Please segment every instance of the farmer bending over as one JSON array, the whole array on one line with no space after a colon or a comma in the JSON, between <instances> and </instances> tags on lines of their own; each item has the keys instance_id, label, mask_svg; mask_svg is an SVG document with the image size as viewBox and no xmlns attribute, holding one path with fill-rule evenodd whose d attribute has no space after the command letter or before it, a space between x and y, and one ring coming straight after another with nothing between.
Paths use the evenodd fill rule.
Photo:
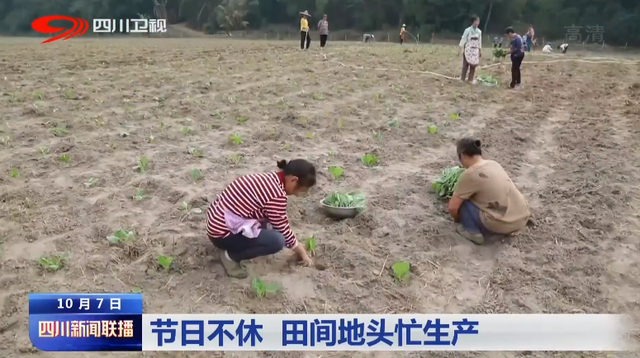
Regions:
<instances>
[{"instance_id":1,"label":"farmer bending over","mask_svg":"<svg viewBox=\"0 0 640 358\"><path fill-rule=\"evenodd\" d=\"M245 278L249 275L239 263L242 261L277 253L286 247L293 250L304 265L313 264L303 246L299 244L290 227L287 215L287 195L302 195L316 183L316 171L314 166L306 160L298 159L288 162L284 159L276 164L282 171L246 175L238 178L229 184L209 207L207 211L207 234L212 243L218 248L224 251L219 258L228 276L236 278ZM269 222L274 229L267 228Z\"/></svg>"},{"instance_id":2,"label":"farmer bending over","mask_svg":"<svg viewBox=\"0 0 640 358\"><path fill-rule=\"evenodd\" d=\"M558 50L559 49L561 50L563 54L566 54L567 50L568 50L569 44L565 43L562 43L562 44L558 46Z\"/></svg>"},{"instance_id":3,"label":"farmer bending over","mask_svg":"<svg viewBox=\"0 0 640 358\"><path fill-rule=\"evenodd\" d=\"M481 141L468 138L463 138L457 142L457 152L460 162L465 169L460 177L456 188L448 206L449 212L457 224L457 231L460 235L476 244L483 244L485 236L498 235L508 235L523 230L530 216L529 207L524 197L518 190L501 165L495 161L482 159Z\"/></svg>"}]
</instances>

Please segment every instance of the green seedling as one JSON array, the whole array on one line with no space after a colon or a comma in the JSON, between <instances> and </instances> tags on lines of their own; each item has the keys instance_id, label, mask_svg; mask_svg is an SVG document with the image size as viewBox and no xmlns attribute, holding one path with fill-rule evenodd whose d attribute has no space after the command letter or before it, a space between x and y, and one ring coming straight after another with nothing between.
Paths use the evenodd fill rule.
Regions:
<instances>
[{"instance_id":1,"label":"green seedling","mask_svg":"<svg viewBox=\"0 0 640 358\"><path fill-rule=\"evenodd\" d=\"M314 94L313 97L314 100L323 100L324 98L322 94Z\"/></svg>"},{"instance_id":2,"label":"green seedling","mask_svg":"<svg viewBox=\"0 0 640 358\"><path fill-rule=\"evenodd\" d=\"M10 177L15 178L17 178L21 176L21 175L19 171L17 168L12 168L10 171Z\"/></svg>"},{"instance_id":3,"label":"green seedling","mask_svg":"<svg viewBox=\"0 0 640 358\"><path fill-rule=\"evenodd\" d=\"M477 81L482 84L487 86L494 87L498 86L499 83L497 79L492 76L488 75L480 75L482 76L478 76Z\"/></svg>"},{"instance_id":4,"label":"green seedling","mask_svg":"<svg viewBox=\"0 0 640 358\"><path fill-rule=\"evenodd\" d=\"M60 154L59 160L64 163L69 163L71 159L69 155L67 154L62 154L61 156Z\"/></svg>"},{"instance_id":5,"label":"green seedling","mask_svg":"<svg viewBox=\"0 0 640 358\"><path fill-rule=\"evenodd\" d=\"M133 168L135 169L140 173L146 173L148 169L148 160L146 156L141 156L138 160L136 166Z\"/></svg>"},{"instance_id":6,"label":"green seedling","mask_svg":"<svg viewBox=\"0 0 640 358\"><path fill-rule=\"evenodd\" d=\"M287 143L285 145L284 143L281 147L282 151L283 150L289 151L291 149L291 145Z\"/></svg>"},{"instance_id":7,"label":"green seedling","mask_svg":"<svg viewBox=\"0 0 640 358\"><path fill-rule=\"evenodd\" d=\"M341 178L344 172L344 170L342 167L336 166L330 166L328 169L329 172L332 176L334 180L337 180Z\"/></svg>"},{"instance_id":8,"label":"green seedling","mask_svg":"<svg viewBox=\"0 0 640 358\"><path fill-rule=\"evenodd\" d=\"M332 207L343 208L352 208L359 209L363 210L366 206L366 197L361 192L348 193L334 192L328 196L323 200L324 204Z\"/></svg>"},{"instance_id":9,"label":"green seedling","mask_svg":"<svg viewBox=\"0 0 640 358\"><path fill-rule=\"evenodd\" d=\"M189 148L188 150L189 154L190 154L195 157L199 158L203 158L203 152L200 150L196 148Z\"/></svg>"},{"instance_id":10,"label":"green seedling","mask_svg":"<svg viewBox=\"0 0 640 358\"><path fill-rule=\"evenodd\" d=\"M88 179L88 180L85 184L86 187L88 188L92 188L96 186L99 182L99 179L94 177L92 177Z\"/></svg>"},{"instance_id":11,"label":"green seedling","mask_svg":"<svg viewBox=\"0 0 640 358\"><path fill-rule=\"evenodd\" d=\"M55 271L59 270L64 267L65 262L67 258L63 255L53 255L49 257L41 257L39 260L39 265L45 269L51 271Z\"/></svg>"},{"instance_id":12,"label":"green seedling","mask_svg":"<svg viewBox=\"0 0 640 358\"><path fill-rule=\"evenodd\" d=\"M460 116L459 113L454 113L456 112L449 114L449 118L453 120L460 120Z\"/></svg>"},{"instance_id":13,"label":"green seedling","mask_svg":"<svg viewBox=\"0 0 640 358\"><path fill-rule=\"evenodd\" d=\"M41 147L40 146L39 151L41 155L45 155L49 154L50 151L48 147Z\"/></svg>"},{"instance_id":14,"label":"green seedling","mask_svg":"<svg viewBox=\"0 0 640 358\"><path fill-rule=\"evenodd\" d=\"M316 241L314 237L310 237L306 239L305 240L305 244L306 250L311 256L315 256L316 252Z\"/></svg>"},{"instance_id":15,"label":"green seedling","mask_svg":"<svg viewBox=\"0 0 640 358\"><path fill-rule=\"evenodd\" d=\"M169 256L160 255L157 260L158 265L164 269L167 272L172 268L173 264L173 257Z\"/></svg>"},{"instance_id":16,"label":"green seedling","mask_svg":"<svg viewBox=\"0 0 640 358\"><path fill-rule=\"evenodd\" d=\"M260 278L253 278L251 285L253 291L258 298L263 298L270 294L274 294L278 292L279 288L278 284L274 283L267 283L263 282Z\"/></svg>"},{"instance_id":17,"label":"green seedling","mask_svg":"<svg viewBox=\"0 0 640 358\"><path fill-rule=\"evenodd\" d=\"M136 236L134 231L128 230L121 228L112 235L107 237L108 241L112 244L119 244L134 240L135 240Z\"/></svg>"},{"instance_id":18,"label":"green seedling","mask_svg":"<svg viewBox=\"0 0 640 358\"><path fill-rule=\"evenodd\" d=\"M377 166L379 162L378 156L370 154L365 154L361 159L363 163L365 166L370 167Z\"/></svg>"},{"instance_id":19,"label":"green seedling","mask_svg":"<svg viewBox=\"0 0 640 358\"><path fill-rule=\"evenodd\" d=\"M193 132L192 128L188 127L184 127L181 129L181 133L185 134L186 135L191 135Z\"/></svg>"},{"instance_id":20,"label":"green seedling","mask_svg":"<svg viewBox=\"0 0 640 358\"><path fill-rule=\"evenodd\" d=\"M410 272L410 268L411 266L409 262L405 261L401 261L393 264L392 268L395 279L399 282L404 282L409 279Z\"/></svg>"},{"instance_id":21,"label":"green seedling","mask_svg":"<svg viewBox=\"0 0 640 358\"><path fill-rule=\"evenodd\" d=\"M137 189L133 195L132 198L136 201L140 201L144 200L148 198L148 196L144 190L142 189Z\"/></svg>"},{"instance_id":22,"label":"green seedling","mask_svg":"<svg viewBox=\"0 0 640 358\"><path fill-rule=\"evenodd\" d=\"M399 126L399 121L394 119L395 120L390 120L389 123L389 127L392 128L398 128Z\"/></svg>"},{"instance_id":23,"label":"green seedling","mask_svg":"<svg viewBox=\"0 0 640 358\"><path fill-rule=\"evenodd\" d=\"M29 198L27 198L29 197L25 198L24 205L26 208L30 209L34 206L34 202Z\"/></svg>"},{"instance_id":24,"label":"green seedling","mask_svg":"<svg viewBox=\"0 0 640 358\"><path fill-rule=\"evenodd\" d=\"M15 103L16 102L22 102L23 100L22 96L19 94L12 93L10 101Z\"/></svg>"},{"instance_id":25,"label":"green seedling","mask_svg":"<svg viewBox=\"0 0 640 358\"><path fill-rule=\"evenodd\" d=\"M35 90L33 93L33 99L36 100L43 100L44 98L44 94L43 92L39 90Z\"/></svg>"},{"instance_id":26,"label":"green seedling","mask_svg":"<svg viewBox=\"0 0 640 358\"><path fill-rule=\"evenodd\" d=\"M71 89L66 89L64 93L64 98L65 98L69 100L77 99L78 97L75 91Z\"/></svg>"},{"instance_id":27,"label":"green seedling","mask_svg":"<svg viewBox=\"0 0 640 358\"><path fill-rule=\"evenodd\" d=\"M192 179L194 183L199 181L203 179L203 176L200 170L199 170L195 168L191 170L190 174Z\"/></svg>"},{"instance_id":28,"label":"green seedling","mask_svg":"<svg viewBox=\"0 0 640 358\"><path fill-rule=\"evenodd\" d=\"M459 92L455 92L454 94L454 98L456 99L460 97L461 94Z\"/></svg>"},{"instance_id":29,"label":"green seedling","mask_svg":"<svg viewBox=\"0 0 640 358\"><path fill-rule=\"evenodd\" d=\"M143 289L140 287L134 287L132 288L131 289L131 293L138 294L143 292Z\"/></svg>"},{"instance_id":30,"label":"green seedling","mask_svg":"<svg viewBox=\"0 0 640 358\"><path fill-rule=\"evenodd\" d=\"M155 144L155 138L151 133L150 135L147 139L147 143L151 144Z\"/></svg>"},{"instance_id":31,"label":"green seedling","mask_svg":"<svg viewBox=\"0 0 640 358\"><path fill-rule=\"evenodd\" d=\"M248 118L243 116L239 116L241 117L236 118L236 121L239 123L244 123L248 121Z\"/></svg>"},{"instance_id":32,"label":"green seedling","mask_svg":"<svg viewBox=\"0 0 640 358\"><path fill-rule=\"evenodd\" d=\"M377 140L381 140L383 136L382 133L378 132L374 132L373 134L373 138Z\"/></svg>"},{"instance_id":33,"label":"green seedling","mask_svg":"<svg viewBox=\"0 0 640 358\"><path fill-rule=\"evenodd\" d=\"M306 136L307 139L313 139L314 137L314 133L307 133Z\"/></svg>"},{"instance_id":34,"label":"green seedling","mask_svg":"<svg viewBox=\"0 0 640 358\"><path fill-rule=\"evenodd\" d=\"M239 134L234 134L230 136L229 140L232 144L237 145L238 145L242 144L242 140Z\"/></svg>"},{"instance_id":35,"label":"green seedling","mask_svg":"<svg viewBox=\"0 0 640 358\"><path fill-rule=\"evenodd\" d=\"M167 127L164 122L161 122L159 125L160 131L163 132L164 132L164 131Z\"/></svg>"},{"instance_id":36,"label":"green seedling","mask_svg":"<svg viewBox=\"0 0 640 358\"><path fill-rule=\"evenodd\" d=\"M243 161L244 157L242 154L235 154L237 155L232 155L230 156L230 160L231 160L233 164L237 165L241 163Z\"/></svg>"},{"instance_id":37,"label":"green seedling","mask_svg":"<svg viewBox=\"0 0 640 358\"><path fill-rule=\"evenodd\" d=\"M464 168L456 166L454 167L446 168L437 178L432 184L432 188L437 195L442 198L451 198L455 190L457 184L461 175L464 171Z\"/></svg>"},{"instance_id":38,"label":"green seedling","mask_svg":"<svg viewBox=\"0 0 640 358\"><path fill-rule=\"evenodd\" d=\"M56 128L52 128L50 131L54 136L59 137L65 137L68 133L68 131L63 127L58 127Z\"/></svg>"},{"instance_id":39,"label":"green seedling","mask_svg":"<svg viewBox=\"0 0 640 358\"><path fill-rule=\"evenodd\" d=\"M199 208L193 208L186 202L182 202L182 203L179 209L180 211L184 211L186 212L185 217L192 213L195 214L202 214L203 212L203 210Z\"/></svg>"},{"instance_id":40,"label":"green seedling","mask_svg":"<svg viewBox=\"0 0 640 358\"><path fill-rule=\"evenodd\" d=\"M437 128L438 127L434 125L430 125L428 128L428 133L431 134L436 134L438 130Z\"/></svg>"}]
</instances>

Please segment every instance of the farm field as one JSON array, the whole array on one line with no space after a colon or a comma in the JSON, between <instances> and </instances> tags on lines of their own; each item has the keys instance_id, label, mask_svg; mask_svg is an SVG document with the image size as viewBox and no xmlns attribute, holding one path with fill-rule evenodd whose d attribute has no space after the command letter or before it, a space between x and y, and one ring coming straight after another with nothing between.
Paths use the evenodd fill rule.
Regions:
<instances>
[{"instance_id":1,"label":"farm field","mask_svg":"<svg viewBox=\"0 0 640 358\"><path fill-rule=\"evenodd\" d=\"M422 73L428 71L457 77L461 66L454 47L330 43L322 56L315 42L309 52L301 52L295 42L238 41L201 39L112 39L74 40L43 45L34 39L0 39L0 351L3 357L68 357L69 353L45 353L34 349L28 339L28 292L129 292L143 290L146 313L628 313L640 318L640 64L570 62L526 63L560 59L529 54L523 65L523 91L507 91L510 63L478 70L480 75L492 75L500 81L500 87L472 86ZM240 174L276 170L276 160L304 158L316 163L320 182L306 197L289 200L289 216L298 239L314 236L317 242L316 258L327 269L289 267L286 252L247 264L252 276L280 285L279 294L258 300L251 290L251 280L229 280L216 260L217 253L206 237L203 210L224 186ZM431 183L444 167L456 165L455 140L466 135L478 137L486 145L485 157L501 162L531 204L534 226L508 242L476 246L458 236L443 201L431 192ZM146 357L275 357L294 358L345 357L519 357L514 353L195 353L146 353ZM368 210L355 219L336 222L321 214L318 202L333 190L361 189L368 197ZM413 268L409 282L397 284L390 266L397 261L409 261ZM122 228L135 232L135 240L113 246L107 238ZM607 357L604 353L546 353L528 353L528 357ZM135 353L74 353L72 357L138 357ZM368 169L360 160L365 153L379 156L380 165ZM344 177L334 181L327 168L336 165L344 167ZM158 265L159 256L173 257L173 268L167 272Z\"/></svg>"}]
</instances>

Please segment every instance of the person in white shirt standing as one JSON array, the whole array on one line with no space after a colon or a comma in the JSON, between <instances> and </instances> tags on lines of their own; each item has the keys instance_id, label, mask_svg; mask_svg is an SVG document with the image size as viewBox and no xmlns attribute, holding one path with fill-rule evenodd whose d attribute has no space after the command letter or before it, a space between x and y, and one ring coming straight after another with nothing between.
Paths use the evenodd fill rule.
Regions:
<instances>
[{"instance_id":1,"label":"person in white shirt standing","mask_svg":"<svg viewBox=\"0 0 640 358\"><path fill-rule=\"evenodd\" d=\"M461 79L464 83L465 79L475 84L475 69L478 63L474 65L469 64L464 53L468 44L470 44L472 38L474 38L473 45L474 49L477 45L478 57L478 61L482 56L481 52L482 44L482 31L478 27L480 23L480 19L477 15L472 17L472 25L465 29L460 42L459 46L458 57L462 52L462 68ZM467 72L469 73L468 78L467 77Z\"/></svg>"}]
</instances>

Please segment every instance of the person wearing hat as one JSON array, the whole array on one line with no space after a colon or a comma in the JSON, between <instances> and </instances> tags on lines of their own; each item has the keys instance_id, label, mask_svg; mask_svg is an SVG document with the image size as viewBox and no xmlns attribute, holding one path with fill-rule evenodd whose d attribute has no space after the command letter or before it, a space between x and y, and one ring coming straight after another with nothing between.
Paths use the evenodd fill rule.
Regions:
<instances>
[{"instance_id":1,"label":"person wearing hat","mask_svg":"<svg viewBox=\"0 0 640 358\"><path fill-rule=\"evenodd\" d=\"M309 27L308 19L312 16L305 10L304 12L300 12L301 16L300 24L301 42L301 49L308 49L310 45L311 39L309 32L310 28ZM305 47L305 43L306 41L306 45Z\"/></svg>"},{"instance_id":2,"label":"person wearing hat","mask_svg":"<svg viewBox=\"0 0 640 358\"><path fill-rule=\"evenodd\" d=\"M406 24L403 24L399 34L400 44L402 44L405 42L406 42L407 31L406 28Z\"/></svg>"}]
</instances>

